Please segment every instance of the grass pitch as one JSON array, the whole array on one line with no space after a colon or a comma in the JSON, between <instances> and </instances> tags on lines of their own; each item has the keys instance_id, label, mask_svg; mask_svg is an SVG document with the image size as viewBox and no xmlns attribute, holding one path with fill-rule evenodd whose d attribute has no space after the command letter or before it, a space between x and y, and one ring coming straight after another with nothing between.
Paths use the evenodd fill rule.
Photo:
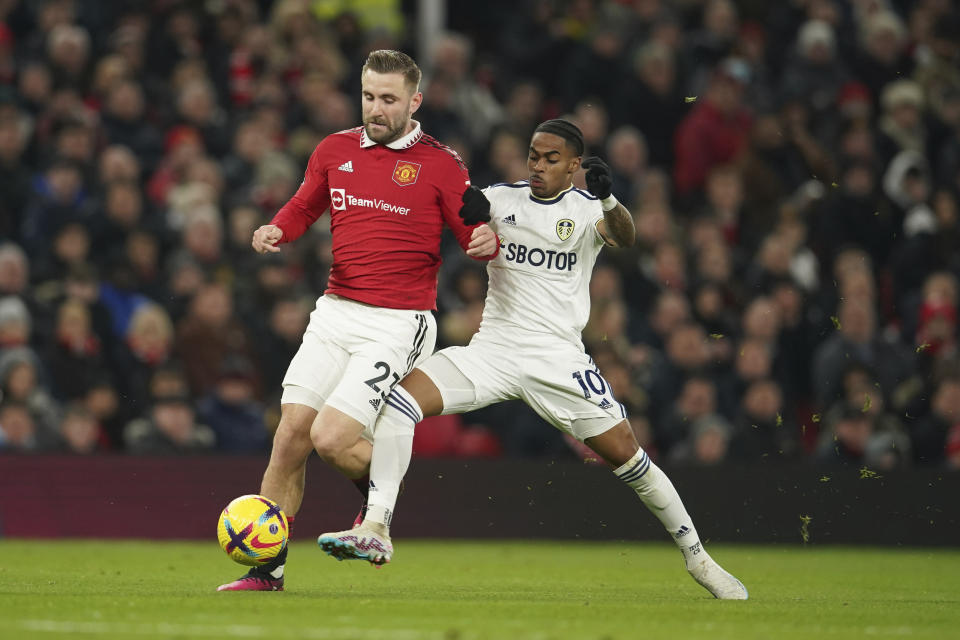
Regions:
<instances>
[{"instance_id":1,"label":"grass pitch","mask_svg":"<svg viewBox=\"0 0 960 640\"><path fill-rule=\"evenodd\" d=\"M960 637L960 550L925 550L707 545L713 556L747 585L751 598L748 602L718 602L686 575L679 553L669 544L502 542L443 542L398 540L396 561L379 571L361 562L336 562L305 541L292 545L285 593L215 593L215 586L244 572L211 543L108 542L7 540L0 543L0 638L245 638L345 640L616 639L742 639L898 637L943 639Z\"/></svg>"}]
</instances>

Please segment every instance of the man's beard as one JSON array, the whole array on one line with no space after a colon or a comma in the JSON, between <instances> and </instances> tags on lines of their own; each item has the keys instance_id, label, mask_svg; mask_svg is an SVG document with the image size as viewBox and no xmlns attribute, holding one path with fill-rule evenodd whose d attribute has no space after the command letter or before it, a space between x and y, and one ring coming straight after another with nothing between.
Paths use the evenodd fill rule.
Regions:
<instances>
[{"instance_id":1,"label":"man's beard","mask_svg":"<svg viewBox=\"0 0 960 640\"><path fill-rule=\"evenodd\" d=\"M403 134L406 127L406 122L395 127L391 128L387 121L375 123L387 127L387 130L377 136L372 133L370 127L371 121L365 121L364 126L365 132L368 138L379 144L388 144L400 138Z\"/></svg>"}]
</instances>

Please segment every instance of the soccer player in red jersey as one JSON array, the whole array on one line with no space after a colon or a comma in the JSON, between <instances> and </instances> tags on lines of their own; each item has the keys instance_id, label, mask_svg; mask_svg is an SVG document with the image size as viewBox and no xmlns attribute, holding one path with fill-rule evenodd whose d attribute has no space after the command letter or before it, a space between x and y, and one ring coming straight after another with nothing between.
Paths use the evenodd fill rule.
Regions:
<instances>
[{"instance_id":1,"label":"soccer player in red jersey","mask_svg":"<svg viewBox=\"0 0 960 640\"><path fill-rule=\"evenodd\" d=\"M469 173L457 154L426 134L412 116L421 104L420 69L410 57L397 51L381 50L369 54L362 72L362 126L332 134L321 141L310 158L302 185L269 223L255 230L251 244L258 253L279 252L279 245L296 240L329 208L334 258L326 292L318 300L298 351L283 378L282 412L260 493L280 504L291 522L302 502L306 461L313 450L365 492L371 455L372 427L391 390L411 369L433 352L437 328L430 311L436 308L436 289L441 231L446 222L467 254L482 261L494 258L500 249L497 237L486 223L466 225L465 220L484 219L490 203L471 197ZM236 581L219 586L218 590L282 590L286 549L272 563L255 568Z\"/></svg>"}]
</instances>

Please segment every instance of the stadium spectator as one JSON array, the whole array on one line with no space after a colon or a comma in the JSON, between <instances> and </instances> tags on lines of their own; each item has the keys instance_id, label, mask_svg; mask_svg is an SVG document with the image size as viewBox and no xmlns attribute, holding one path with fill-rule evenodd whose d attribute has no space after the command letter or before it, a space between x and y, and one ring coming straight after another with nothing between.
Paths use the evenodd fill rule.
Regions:
<instances>
[{"instance_id":1,"label":"stadium spectator","mask_svg":"<svg viewBox=\"0 0 960 640\"><path fill-rule=\"evenodd\" d=\"M123 340L117 344L117 351L113 358L118 375L117 379L125 402L135 414L140 414L150 406L150 397L149 388L150 380L156 370L170 361L175 347L173 326L168 313L160 306L150 301L139 305L133 313Z\"/></svg>"},{"instance_id":2,"label":"stadium spectator","mask_svg":"<svg viewBox=\"0 0 960 640\"><path fill-rule=\"evenodd\" d=\"M44 372L41 367L40 359L30 348L21 346L0 350L0 392L4 402L10 401L21 404L29 411L41 444L49 442L51 435L56 433L62 407L49 392L43 381Z\"/></svg>"},{"instance_id":3,"label":"stadium spectator","mask_svg":"<svg viewBox=\"0 0 960 640\"><path fill-rule=\"evenodd\" d=\"M615 126L631 125L636 126L642 131L649 147L650 164L662 168L672 167L674 155L673 135L687 108L678 84L675 58L670 49L656 42L649 42L638 49L633 57L632 75L619 85L617 95L611 105L611 117Z\"/></svg>"},{"instance_id":4,"label":"stadium spectator","mask_svg":"<svg viewBox=\"0 0 960 640\"><path fill-rule=\"evenodd\" d=\"M943 466L947 459L948 436L960 422L960 377L954 374L943 378L934 387L933 394L930 400L930 414L910 426L910 433L915 463L922 466L935 467Z\"/></svg>"},{"instance_id":5,"label":"stadium spectator","mask_svg":"<svg viewBox=\"0 0 960 640\"><path fill-rule=\"evenodd\" d=\"M135 419L126 425L123 435L126 448L129 452L136 454L152 454L197 453L210 450L215 446L215 434L209 427L197 422L194 408L189 395L161 395L154 398L146 417Z\"/></svg>"},{"instance_id":6,"label":"stadium spectator","mask_svg":"<svg viewBox=\"0 0 960 640\"><path fill-rule=\"evenodd\" d=\"M868 299L846 299L841 301L835 318L839 326L833 336L821 343L814 352L812 367L812 380L817 406L828 407L839 397L843 369L851 362L860 362L872 368L884 393L889 394L906 378L910 370L911 363L901 346L884 341L877 333L877 321L872 302Z\"/></svg>"},{"instance_id":7,"label":"stadium spectator","mask_svg":"<svg viewBox=\"0 0 960 640\"><path fill-rule=\"evenodd\" d=\"M228 354L243 354L252 359L256 357L253 339L246 327L235 317L233 310L233 301L226 286L218 283L208 283L201 287L192 300L187 315L178 323L175 342L177 356L183 364L190 386L192 394L198 397L204 395L213 389L218 379L221 363ZM260 386L258 377L253 376L251 381L254 385L255 395L259 395Z\"/></svg>"},{"instance_id":8,"label":"stadium spectator","mask_svg":"<svg viewBox=\"0 0 960 640\"><path fill-rule=\"evenodd\" d=\"M217 450L234 453L265 451L269 442L265 419L265 408L255 399L256 377L252 363L242 355L231 354L222 358L216 382L208 394L200 399L198 405L198 419L211 428L216 434Z\"/></svg>"},{"instance_id":9,"label":"stadium spectator","mask_svg":"<svg viewBox=\"0 0 960 640\"><path fill-rule=\"evenodd\" d=\"M50 448L50 444L44 445L42 437L38 433L38 427L29 409L23 403L13 400L7 400L0 404L0 451L7 452L36 452Z\"/></svg>"},{"instance_id":10,"label":"stadium spectator","mask_svg":"<svg viewBox=\"0 0 960 640\"><path fill-rule=\"evenodd\" d=\"M54 345L44 356L50 372L52 387L55 395L64 402L78 399L86 392L88 376L95 377L101 374L106 364L106 355L103 351L101 341L93 331L91 312L81 300L67 299L58 307L54 332Z\"/></svg>"},{"instance_id":11,"label":"stadium spectator","mask_svg":"<svg viewBox=\"0 0 960 640\"><path fill-rule=\"evenodd\" d=\"M99 424L94 414L81 404L71 404L65 409L63 417L59 426L59 433L65 450L71 453L87 455L98 452L103 450L105 441Z\"/></svg>"},{"instance_id":12,"label":"stadium spectator","mask_svg":"<svg viewBox=\"0 0 960 640\"><path fill-rule=\"evenodd\" d=\"M675 160L673 174L678 196L688 200L703 188L705 180L712 167L734 160L746 148L753 117L743 101L744 88L749 79L749 69L741 59L729 58L721 62L712 72L704 95L696 97L696 105L677 127L675 142Z\"/></svg>"}]
</instances>

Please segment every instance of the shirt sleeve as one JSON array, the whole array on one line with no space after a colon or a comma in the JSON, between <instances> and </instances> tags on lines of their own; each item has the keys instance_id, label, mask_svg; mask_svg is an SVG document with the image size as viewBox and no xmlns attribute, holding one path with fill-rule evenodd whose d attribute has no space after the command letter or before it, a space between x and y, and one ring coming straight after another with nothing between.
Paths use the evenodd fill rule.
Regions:
<instances>
[{"instance_id":1,"label":"shirt sleeve","mask_svg":"<svg viewBox=\"0 0 960 640\"><path fill-rule=\"evenodd\" d=\"M467 250L473 230L480 225L466 225L459 215L459 211L462 206L462 196L467 187L471 184L469 175L465 165L459 157L454 155L447 164L447 168L444 174L444 179L440 186L441 211L444 219L453 232L462 249ZM499 245L492 255L473 258L482 261L488 261L496 257L499 253Z\"/></svg>"},{"instance_id":2,"label":"shirt sleeve","mask_svg":"<svg viewBox=\"0 0 960 640\"><path fill-rule=\"evenodd\" d=\"M330 206L330 197L326 173L323 169L321 158L324 153L326 139L316 147L310 157L303 181L297 191L272 219L270 223L282 229L283 235L278 244L290 242L300 237Z\"/></svg>"}]
</instances>

